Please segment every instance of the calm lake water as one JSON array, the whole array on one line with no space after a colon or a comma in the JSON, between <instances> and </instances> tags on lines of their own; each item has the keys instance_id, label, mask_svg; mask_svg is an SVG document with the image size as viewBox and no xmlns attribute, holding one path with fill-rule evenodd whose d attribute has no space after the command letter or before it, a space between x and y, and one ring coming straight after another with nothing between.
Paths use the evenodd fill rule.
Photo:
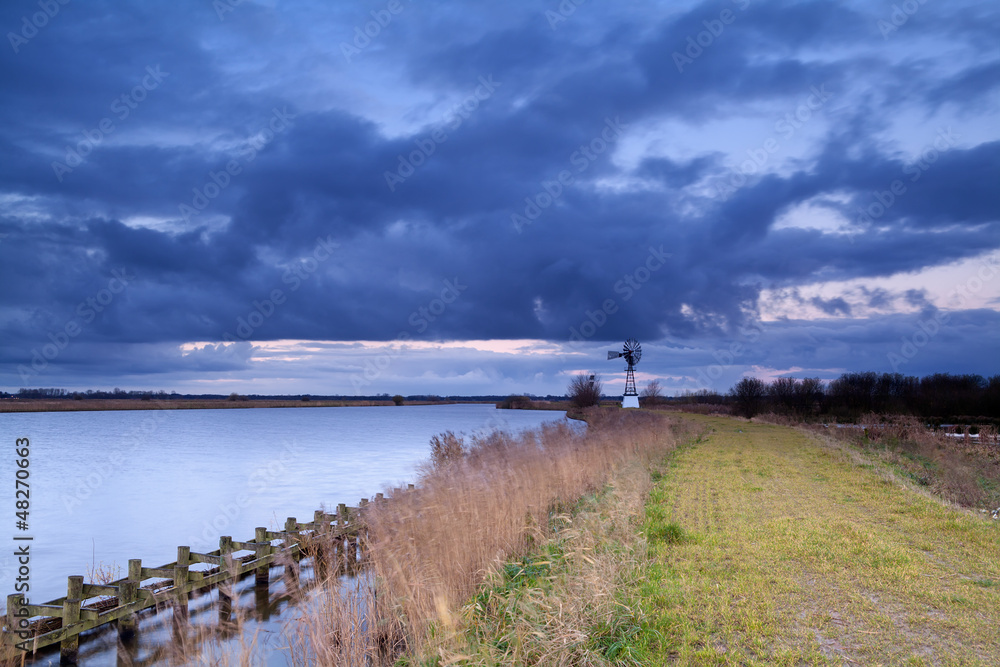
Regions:
<instances>
[{"instance_id":1,"label":"calm lake water","mask_svg":"<svg viewBox=\"0 0 1000 667\"><path fill-rule=\"evenodd\" d=\"M252 540L255 526L281 527L288 516L311 522L314 510L343 503L353 505L390 486L415 481L417 465L429 457L429 438L446 430L469 433L498 427L519 430L565 418L562 412L497 410L491 405L444 405L433 406L131 411L0 414L0 434L8 455L1 465L7 476L5 497L0 502L8 511L8 542L13 535L31 535L31 603L41 603L65 594L67 575L88 575L88 566L120 567L124 577L129 558L141 558L146 567L174 561L178 544L199 552L217 549L219 535L232 535L237 541ZM24 532L14 529L14 441L30 437L30 529ZM9 547L0 555L0 594L13 593L17 567Z\"/></svg>"}]
</instances>

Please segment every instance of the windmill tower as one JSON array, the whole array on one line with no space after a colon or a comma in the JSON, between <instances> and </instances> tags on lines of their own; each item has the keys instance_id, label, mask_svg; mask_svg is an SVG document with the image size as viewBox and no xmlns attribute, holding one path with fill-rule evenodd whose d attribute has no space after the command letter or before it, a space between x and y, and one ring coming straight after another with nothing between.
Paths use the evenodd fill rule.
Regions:
<instances>
[{"instance_id":1,"label":"windmill tower","mask_svg":"<svg viewBox=\"0 0 1000 667\"><path fill-rule=\"evenodd\" d=\"M624 358L627 364L625 390L622 403L622 408L639 408L638 394L637 394L634 375L634 368L641 358L642 353L641 346L637 340L630 338L625 341L622 352L614 351L608 351L608 360L614 359L619 357Z\"/></svg>"}]
</instances>

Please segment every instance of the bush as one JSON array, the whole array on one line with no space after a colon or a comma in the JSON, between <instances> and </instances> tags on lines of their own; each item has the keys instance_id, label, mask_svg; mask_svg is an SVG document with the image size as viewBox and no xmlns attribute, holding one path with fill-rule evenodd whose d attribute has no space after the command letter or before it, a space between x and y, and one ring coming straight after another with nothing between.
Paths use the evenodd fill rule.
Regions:
<instances>
[{"instance_id":1,"label":"bush","mask_svg":"<svg viewBox=\"0 0 1000 667\"><path fill-rule=\"evenodd\" d=\"M579 374L574 377L569 386L568 391L568 397L574 408L585 408L599 404L603 388L600 378L596 375L586 376L588 375Z\"/></svg>"},{"instance_id":2,"label":"bush","mask_svg":"<svg viewBox=\"0 0 1000 667\"><path fill-rule=\"evenodd\" d=\"M392 399L393 403L397 406L403 405L405 400L405 398L401 395L397 394L392 397Z\"/></svg>"},{"instance_id":3,"label":"bush","mask_svg":"<svg viewBox=\"0 0 1000 667\"><path fill-rule=\"evenodd\" d=\"M530 397L521 395L511 395L499 403L498 407L502 409L529 409L531 405L532 401Z\"/></svg>"}]
</instances>

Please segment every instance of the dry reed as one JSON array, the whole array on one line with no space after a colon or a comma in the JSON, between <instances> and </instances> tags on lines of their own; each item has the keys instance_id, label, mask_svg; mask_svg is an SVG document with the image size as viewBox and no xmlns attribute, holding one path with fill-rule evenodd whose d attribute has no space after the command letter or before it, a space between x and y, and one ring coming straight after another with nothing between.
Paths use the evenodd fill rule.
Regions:
<instances>
[{"instance_id":1,"label":"dry reed","mask_svg":"<svg viewBox=\"0 0 1000 667\"><path fill-rule=\"evenodd\" d=\"M294 659L312 660L317 664L387 664L405 650L418 655L431 637L447 636L461 624L462 607L503 563L522 556L547 535L551 516L603 486L621 464L659 457L675 445L675 421L647 412L595 409L588 412L589 428L583 433L566 424L547 425L536 431L516 435L500 432L463 439L450 433L434 439L434 462L423 469L416 489L396 494L368 511L369 538L364 546L369 575L345 592L343 583L330 582L316 609L295 628Z\"/></svg>"}]
</instances>

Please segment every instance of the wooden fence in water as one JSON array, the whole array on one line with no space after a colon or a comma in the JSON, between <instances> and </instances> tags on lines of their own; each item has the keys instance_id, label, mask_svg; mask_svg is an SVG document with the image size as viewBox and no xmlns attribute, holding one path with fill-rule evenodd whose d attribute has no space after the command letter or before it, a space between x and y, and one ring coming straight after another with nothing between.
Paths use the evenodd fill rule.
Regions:
<instances>
[{"instance_id":1,"label":"wooden fence in water","mask_svg":"<svg viewBox=\"0 0 1000 667\"><path fill-rule=\"evenodd\" d=\"M253 540L240 542L229 536L220 537L219 549L205 553L192 552L189 546L178 546L176 561L156 567L144 567L140 558L129 560L128 576L106 583L84 583L83 576L69 576L66 596L41 604L25 604L22 594L8 595L5 623L2 634L2 642L29 653L59 643L61 664L77 664L80 634L106 624L116 623L121 639L130 640L136 632L139 612L159 605L172 604L176 623L187 618L189 595L219 586L220 617L232 606L232 585L253 571L258 585L268 585L270 565L298 563L303 557L313 557L319 573L356 570L364 559L360 547L367 532L364 515L369 500L363 498L357 508L340 504L334 514L317 509L312 522L302 523L290 516L280 532L257 527ZM191 569L198 564L208 565L206 569ZM382 493L376 495L375 503L383 499Z\"/></svg>"}]
</instances>

